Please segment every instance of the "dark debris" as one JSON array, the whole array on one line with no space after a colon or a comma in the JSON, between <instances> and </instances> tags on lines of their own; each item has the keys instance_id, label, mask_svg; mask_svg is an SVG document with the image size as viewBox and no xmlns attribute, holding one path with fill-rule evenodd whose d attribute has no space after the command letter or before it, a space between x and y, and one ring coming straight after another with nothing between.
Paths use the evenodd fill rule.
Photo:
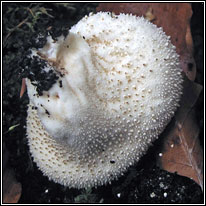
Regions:
<instances>
[{"instance_id":1,"label":"dark debris","mask_svg":"<svg viewBox=\"0 0 206 206\"><path fill-rule=\"evenodd\" d=\"M51 88L53 84L55 84L59 77L57 73L55 71L48 63L48 62L36 56L31 57L33 58L26 57L21 65L22 71L21 73L24 78L26 77L31 80L31 82L35 87L36 85L36 89L39 96L43 95L43 91L47 91ZM49 70L45 70L45 68L49 68Z\"/></svg>"}]
</instances>

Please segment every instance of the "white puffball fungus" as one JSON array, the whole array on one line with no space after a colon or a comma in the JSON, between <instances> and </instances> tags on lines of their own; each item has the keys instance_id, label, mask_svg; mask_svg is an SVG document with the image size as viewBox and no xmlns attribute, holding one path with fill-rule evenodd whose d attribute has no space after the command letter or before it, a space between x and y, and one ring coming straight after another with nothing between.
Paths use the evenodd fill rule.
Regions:
<instances>
[{"instance_id":1,"label":"white puffball fungus","mask_svg":"<svg viewBox=\"0 0 206 206\"><path fill-rule=\"evenodd\" d=\"M141 17L122 14L117 16L110 13L99 12L85 17L71 28L67 37L60 37L54 42L50 36L47 40L47 44L41 49L33 50L32 55L47 59L50 65L45 70L51 69L60 74L61 86L58 81L47 91L43 91L43 95L38 95L36 88L29 79L26 80L30 104L28 109L27 126L27 135L31 153L35 162L44 174L54 181L69 187L81 188L102 185L112 181L124 173L128 167L138 161L152 143L164 129L176 111L181 94L182 86L182 80L178 57L175 51L175 47L171 44L170 39L160 28Z\"/></svg>"}]
</instances>

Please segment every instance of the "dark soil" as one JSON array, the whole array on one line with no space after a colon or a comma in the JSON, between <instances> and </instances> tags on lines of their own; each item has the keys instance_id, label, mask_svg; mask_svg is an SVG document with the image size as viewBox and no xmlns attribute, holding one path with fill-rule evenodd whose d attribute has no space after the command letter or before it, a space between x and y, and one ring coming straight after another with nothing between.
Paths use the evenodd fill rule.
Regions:
<instances>
[{"instance_id":1,"label":"dark soil","mask_svg":"<svg viewBox=\"0 0 206 206\"><path fill-rule=\"evenodd\" d=\"M199 186L193 181L188 178L184 177L161 170L155 166L155 146L158 142L149 150L148 154L144 156L138 164L130 168L126 174L117 181L113 181L111 185L104 186L87 190L70 189L50 181L43 175L32 160L27 143L25 125L26 121L28 98L26 92L21 99L19 97L22 77L28 76L28 72L25 67L30 63L24 58L28 53L28 49L32 47L42 47L45 43L45 37L48 32L55 38L63 33L65 36L69 28L85 15L92 11L95 13L96 3L66 3L62 4L58 3L3 3L3 79L3 98L2 102L3 108L2 114L3 116L2 127L3 141L10 154L9 159L9 163L14 170L18 181L22 184L22 194L19 203L122 203L203 203L203 194ZM203 63L203 37L204 33L203 26L204 9L203 3L195 3L191 5L194 13L191 22L191 28L194 41L194 55L197 67L197 75L196 82L203 85L204 76ZM200 139L203 146L203 95L202 93L197 104L197 117L201 130Z\"/></svg>"}]
</instances>

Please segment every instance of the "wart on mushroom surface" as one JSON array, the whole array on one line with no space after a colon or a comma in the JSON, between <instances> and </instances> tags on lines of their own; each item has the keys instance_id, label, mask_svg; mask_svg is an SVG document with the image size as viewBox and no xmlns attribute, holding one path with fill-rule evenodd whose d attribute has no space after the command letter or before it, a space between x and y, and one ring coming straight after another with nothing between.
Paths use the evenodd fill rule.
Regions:
<instances>
[{"instance_id":1,"label":"wart on mushroom surface","mask_svg":"<svg viewBox=\"0 0 206 206\"><path fill-rule=\"evenodd\" d=\"M71 28L67 37L60 37L54 42L51 37L47 37L47 44L41 49L32 51L31 59L36 58L46 57L48 62L56 62L52 66L48 64L41 69L45 72L52 70L56 77L54 82L38 96L38 86L33 83L34 79L28 77L26 81L30 102L27 120L27 134L31 153L39 168L51 179L66 186L79 188L102 185L107 183L123 174L129 166L135 163L146 151L151 144L164 129L174 114L181 96L182 80L178 57L173 46L168 38L161 29L142 18L123 14L117 16L101 12L94 15L86 16Z\"/></svg>"}]
</instances>

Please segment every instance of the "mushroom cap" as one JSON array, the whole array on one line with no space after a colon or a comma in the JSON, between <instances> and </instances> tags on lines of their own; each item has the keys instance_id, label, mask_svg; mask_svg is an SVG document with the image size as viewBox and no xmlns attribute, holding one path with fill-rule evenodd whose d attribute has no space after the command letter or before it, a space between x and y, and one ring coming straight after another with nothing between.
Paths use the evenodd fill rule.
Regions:
<instances>
[{"instance_id":1,"label":"mushroom cap","mask_svg":"<svg viewBox=\"0 0 206 206\"><path fill-rule=\"evenodd\" d=\"M40 170L52 180L69 187L80 188L103 185L119 177L145 153L151 144L165 128L176 111L182 92L182 79L178 56L169 38L162 29L142 18L126 14L114 15L110 13L100 12L85 17L72 27L67 37L60 37L54 42L50 36L47 40L47 44L41 49L33 50L31 57L45 58L49 63L41 69L47 73L51 70L58 76L58 80L48 89L39 94L33 80L27 79L26 82L30 101L27 120L27 135L31 153Z\"/></svg>"}]
</instances>

